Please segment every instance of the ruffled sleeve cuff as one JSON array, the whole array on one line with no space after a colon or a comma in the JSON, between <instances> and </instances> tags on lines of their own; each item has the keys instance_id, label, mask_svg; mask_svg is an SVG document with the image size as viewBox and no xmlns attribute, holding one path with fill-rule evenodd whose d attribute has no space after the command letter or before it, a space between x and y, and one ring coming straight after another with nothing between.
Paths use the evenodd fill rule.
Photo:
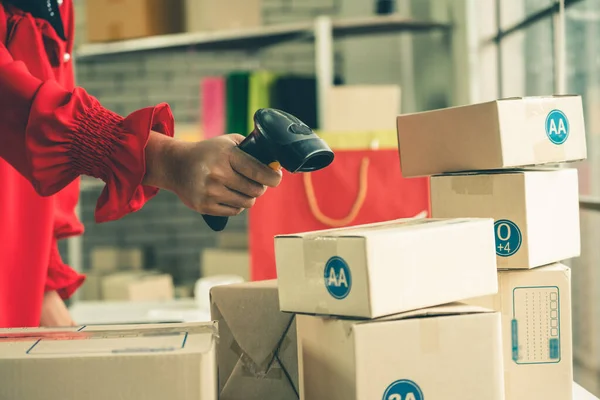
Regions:
<instances>
[{"instance_id":1,"label":"ruffled sleeve cuff","mask_svg":"<svg viewBox=\"0 0 600 400\"><path fill-rule=\"evenodd\" d=\"M101 106L98 101L78 87L67 100L62 95L51 101L57 88L51 88L52 82L46 82L39 90L48 92L43 97L48 101L44 104L34 104L27 130L27 146L29 150L32 180L37 191L43 195L53 195L78 176L87 175L103 180L106 185L97 202L95 218L98 223L119 219L129 213L137 211L150 199L158 193L158 188L142 185L146 171L145 150L151 130L173 137L174 133L174 121L169 105L163 104L139 110L124 118Z\"/></svg>"},{"instance_id":2,"label":"ruffled sleeve cuff","mask_svg":"<svg viewBox=\"0 0 600 400\"><path fill-rule=\"evenodd\" d=\"M51 253L46 280L45 291L56 291L63 300L69 299L81 286L85 281L85 275L79 274L67 265L64 264L61 258L55 241Z\"/></svg>"}]
</instances>

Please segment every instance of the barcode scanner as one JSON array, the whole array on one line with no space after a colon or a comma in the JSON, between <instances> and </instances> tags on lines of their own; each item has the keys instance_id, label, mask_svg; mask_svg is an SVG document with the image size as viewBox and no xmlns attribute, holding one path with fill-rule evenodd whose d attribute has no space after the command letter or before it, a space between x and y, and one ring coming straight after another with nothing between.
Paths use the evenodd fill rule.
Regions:
<instances>
[{"instance_id":1,"label":"barcode scanner","mask_svg":"<svg viewBox=\"0 0 600 400\"><path fill-rule=\"evenodd\" d=\"M276 170L281 167L292 173L310 172L322 169L330 165L334 159L334 153L325 142L315 134L313 130L293 115L277 109L267 108L257 110L254 116L254 129L238 146L241 150L255 158L262 163ZM227 225L228 217L203 215L205 221L213 231L222 231Z\"/></svg>"}]
</instances>

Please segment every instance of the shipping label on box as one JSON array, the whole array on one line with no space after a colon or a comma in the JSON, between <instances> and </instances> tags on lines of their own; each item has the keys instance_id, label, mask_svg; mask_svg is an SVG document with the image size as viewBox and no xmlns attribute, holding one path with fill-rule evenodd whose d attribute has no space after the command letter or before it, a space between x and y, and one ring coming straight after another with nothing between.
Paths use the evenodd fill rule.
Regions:
<instances>
[{"instance_id":1,"label":"shipping label on box","mask_svg":"<svg viewBox=\"0 0 600 400\"><path fill-rule=\"evenodd\" d=\"M464 303L491 308L502 313L504 361L506 380L506 400L517 400L541 399L550 400L571 400L573 376L571 298L571 272L569 268L561 264L552 265L524 271L498 271L499 294L468 300Z\"/></svg>"},{"instance_id":2,"label":"shipping label on box","mask_svg":"<svg viewBox=\"0 0 600 400\"><path fill-rule=\"evenodd\" d=\"M450 172L490 170L584 160L587 156L585 128L581 96L540 97L512 98L471 105L397 116L397 128L402 172L405 177L426 176Z\"/></svg>"},{"instance_id":3,"label":"shipping label on box","mask_svg":"<svg viewBox=\"0 0 600 400\"><path fill-rule=\"evenodd\" d=\"M217 325L212 323L79 327L75 328L0 330L0 399L48 400L84 398L88 400L101 400L127 397L151 400L176 399L217 400L216 383L217 379L216 357Z\"/></svg>"},{"instance_id":4,"label":"shipping label on box","mask_svg":"<svg viewBox=\"0 0 600 400\"><path fill-rule=\"evenodd\" d=\"M298 398L298 374L296 328L295 318L293 314L281 312L279 306L277 281L271 280L218 286L211 288L211 318L219 323L218 365L219 369L219 394L221 399L259 400L268 399L293 400Z\"/></svg>"},{"instance_id":5,"label":"shipping label on box","mask_svg":"<svg viewBox=\"0 0 600 400\"><path fill-rule=\"evenodd\" d=\"M581 255L578 178L576 169L563 169L539 168L524 170L511 170L476 173L458 173L431 177L431 210L433 218L449 218L464 217L493 218L496 244L497 265L499 269L528 269L561 261Z\"/></svg>"},{"instance_id":6,"label":"shipping label on box","mask_svg":"<svg viewBox=\"0 0 600 400\"><path fill-rule=\"evenodd\" d=\"M300 395L300 399L338 399L355 400L372 399L395 400L453 399L470 400L504 400L504 387L500 314L479 308L456 304L451 304L373 320L352 320L303 315L297 315L297 323Z\"/></svg>"},{"instance_id":7,"label":"shipping label on box","mask_svg":"<svg viewBox=\"0 0 600 400\"><path fill-rule=\"evenodd\" d=\"M362 317L372 318L425 307L447 303L471 297L469 293L478 292L493 295L497 290L495 247L492 219L403 219L395 221L292 235L283 235L275 238L275 250L281 310L300 313Z\"/></svg>"}]
</instances>

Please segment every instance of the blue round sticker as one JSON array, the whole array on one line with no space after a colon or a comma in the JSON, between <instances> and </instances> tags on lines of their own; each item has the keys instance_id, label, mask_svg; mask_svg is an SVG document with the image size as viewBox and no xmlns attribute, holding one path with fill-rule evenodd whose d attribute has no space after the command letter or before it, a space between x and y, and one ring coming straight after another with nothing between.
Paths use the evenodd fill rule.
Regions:
<instances>
[{"instance_id":1,"label":"blue round sticker","mask_svg":"<svg viewBox=\"0 0 600 400\"><path fill-rule=\"evenodd\" d=\"M498 256L505 257L511 256L517 252L521 246L522 242L522 235L520 230L516 224L509 220L497 220L494 225L496 244L496 253Z\"/></svg>"},{"instance_id":2,"label":"blue round sticker","mask_svg":"<svg viewBox=\"0 0 600 400\"><path fill-rule=\"evenodd\" d=\"M561 111L556 109L551 111L548 115L546 119L545 126L546 133L550 141L555 144L559 145L564 143L567 139L569 135L569 122L567 116Z\"/></svg>"},{"instance_id":3,"label":"blue round sticker","mask_svg":"<svg viewBox=\"0 0 600 400\"><path fill-rule=\"evenodd\" d=\"M388 387L385 392L382 400L423 400L424 398L423 394L419 386L415 383L409 380L397 380Z\"/></svg>"},{"instance_id":4,"label":"blue round sticker","mask_svg":"<svg viewBox=\"0 0 600 400\"><path fill-rule=\"evenodd\" d=\"M324 277L325 285L329 293L336 299L343 299L347 297L351 289L352 282L351 273L348 265L341 257L335 256L327 261L324 270Z\"/></svg>"}]
</instances>

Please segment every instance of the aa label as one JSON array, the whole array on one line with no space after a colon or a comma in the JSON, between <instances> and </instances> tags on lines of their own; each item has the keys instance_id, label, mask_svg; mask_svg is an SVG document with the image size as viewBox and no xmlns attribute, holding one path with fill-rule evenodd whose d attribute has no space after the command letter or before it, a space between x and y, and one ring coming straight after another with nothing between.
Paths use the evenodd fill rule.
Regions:
<instances>
[{"instance_id":1,"label":"aa label","mask_svg":"<svg viewBox=\"0 0 600 400\"><path fill-rule=\"evenodd\" d=\"M393 383L387 388L385 392L382 400L424 400L423 394L421 390L417 384L409 380L398 380Z\"/></svg>"},{"instance_id":2,"label":"aa label","mask_svg":"<svg viewBox=\"0 0 600 400\"><path fill-rule=\"evenodd\" d=\"M555 144L559 145L564 143L567 139L569 135L569 122L567 117L562 111L558 110L552 110L548 115L546 119L545 126L546 133L550 141Z\"/></svg>"},{"instance_id":3,"label":"aa label","mask_svg":"<svg viewBox=\"0 0 600 400\"><path fill-rule=\"evenodd\" d=\"M324 278L326 287L331 296L337 299L343 299L347 297L351 289L352 283L352 279L350 269L347 263L340 257L336 256L329 259L326 264L324 270Z\"/></svg>"}]
</instances>

